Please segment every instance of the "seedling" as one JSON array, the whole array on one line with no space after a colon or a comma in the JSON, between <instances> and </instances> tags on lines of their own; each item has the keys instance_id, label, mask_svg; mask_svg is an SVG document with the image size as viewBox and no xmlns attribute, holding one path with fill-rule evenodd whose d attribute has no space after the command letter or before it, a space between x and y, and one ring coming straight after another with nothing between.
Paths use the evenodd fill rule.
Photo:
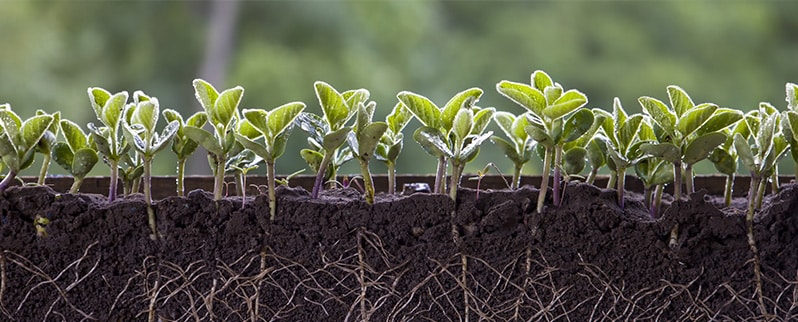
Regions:
<instances>
[{"instance_id":1,"label":"seedling","mask_svg":"<svg viewBox=\"0 0 798 322\"><path fill-rule=\"evenodd\" d=\"M198 147L198 143L187 136L182 129L186 126L192 126L198 128L203 127L207 122L207 114L200 112L195 113L184 122L181 114L174 110L170 109L165 109L162 113L167 122L177 121L179 125L175 136L172 141L171 149L177 156L177 167L176 190L177 196L184 196L184 188L185 166L188 159Z\"/></svg>"},{"instance_id":2,"label":"seedling","mask_svg":"<svg viewBox=\"0 0 798 322\"><path fill-rule=\"evenodd\" d=\"M480 187L482 179L488 174L491 168L495 169L496 171L503 180L508 190L511 186L511 185L502 174L498 167L493 163L489 163L482 169L477 171L477 175L473 177L469 177L468 180L477 180L476 193L475 200L479 200Z\"/></svg>"},{"instance_id":3,"label":"seedling","mask_svg":"<svg viewBox=\"0 0 798 322\"><path fill-rule=\"evenodd\" d=\"M46 176L47 175L51 159L52 150L60 130L60 112L56 112L50 115L53 117L53 121L45 133L39 141L36 147L36 152L44 154L44 156L37 182L38 185L44 185ZM35 115L47 115L47 113L41 110L37 110Z\"/></svg>"},{"instance_id":4,"label":"seedling","mask_svg":"<svg viewBox=\"0 0 798 322\"><path fill-rule=\"evenodd\" d=\"M125 137L135 150L140 154L143 164L143 189L145 201L147 205L148 217L149 224L152 231L151 239L158 239L158 235L154 211L152 207L151 176L152 161L155 155L166 147L175 135L179 125L178 121L173 121L167 124L160 135L155 131L160 114L159 102L157 98L148 96L140 91L134 92L134 102L127 107L132 110L131 123L125 122L122 127Z\"/></svg>"},{"instance_id":5,"label":"seedling","mask_svg":"<svg viewBox=\"0 0 798 322\"><path fill-rule=\"evenodd\" d=\"M653 157L646 157L635 163L634 167L638 177L642 181L644 188L644 205L649 208L650 214L652 218L658 218L664 186L673 181L673 164L664 160Z\"/></svg>"},{"instance_id":6,"label":"seedling","mask_svg":"<svg viewBox=\"0 0 798 322\"><path fill-rule=\"evenodd\" d=\"M117 195L117 190L119 174L119 163L122 157L127 151L120 137L120 129L123 111L128 99L128 93L124 91L114 94L112 94L104 89L96 87L88 88L88 95L92 106L97 118L104 126L96 127L93 123L89 123L88 126L93 140L97 146L97 150L103 157L103 161L108 164L110 170L109 201L114 201Z\"/></svg>"},{"instance_id":7,"label":"seedling","mask_svg":"<svg viewBox=\"0 0 798 322\"><path fill-rule=\"evenodd\" d=\"M2 127L2 134L0 134L0 157L8 169L8 173L4 179L0 182L0 192L2 192L13 182L20 171L29 167L33 163L36 147L53 121L54 116L48 115L36 115L24 121L22 121L18 115L12 111L9 104L0 105L0 127Z\"/></svg>"},{"instance_id":8,"label":"seedling","mask_svg":"<svg viewBox=\"0 0 798 322\"><path fill-rule=\"evenodd\" d=\"M743 116L740 111L720 107L711 103L695 104L685 91L677 86L672 85L667 87L668 94L670 101L670 106L657 99L645 96L639 98L640 104L653 123L656 136L658 143L649 143L641 145L640 149L647 154L658 157L674 164L674 197L680 200L683 176L688 193L694 192L692 166L696 163L707 158L712 151L726 141L726 136L722 130L739 121Z\"/></svg>"},{"instance_id":9,"label":"seedling","mask_svg":"<svg viewBox=\"0 0 798 322\"><path fill-rule=\"evenodd\" d=\"M236 190L238 195L242 197L242 210L245 206L246 202L246 177L249 171L257 169L260 163L264 161L264 159L256 154L250 149L243 149L238 153L227 161L226 168L226 172L234 174Z\"/></svg>"},{"instance_id":10,"label":"seedling","mask_svg":"<svg viewBox=\"0 0 798 322\"><path fill-rule=\"evenodd\" d=\"M91 141L89 136L75 123L65 119L61 119L60 124L61 132L65 138L65 142L57 142L53 145L52 152L52 159L60 166L73 176L74 180L69 192L74 193L78 192L85 176L90 172L99 160L98 154Z\"/></svg>"},{"instance_id":11,"label":"seedling","mask_svg":"<svg viewBox=\"0 0 798 322\"><path fill-rule=\"evenodd\" d=\"M726 179L724 193L724 203L727 207L731 205L733 189L733 183L738 167L738 155L734 146L734 137L736 133L740 133L746 138L750 136L750 132L747 125L749 123L745 121L740 121L734 126L733 130L724 129L723 131L727 134L727 139L723 144L719 146L709 155L708 159L713 163L716 170L725 175ZM745 115L745 118L753 118L755 115L750 113ZM754 114L759 112L752 111Z\"/></svg>"},{"instance_id":12,"label":"seedling","mask_svg":"<svg viewBox=\"0 0 798 322\"><path fill-rule=\"evenodd\" d=\"M319 150L303 149L301 152L303 157L311 167L318 170L311 197L315 199L321 190L325 177L335 178L336 167L347 160L346 154L339 150L352 128L345 125L357 112L357 104L364 102L369 98L369 92L364 89L353 90L341 93L325 82L317 81L314 85L316 95L323 112L323 118L305 112L299 119L300 127L309 134L308 142ZM333 164L330 175L326 172L332 162Z\"/></svg>"},{"instance_id":13,"label":"seedling","mask_svg":"<svg viewBox=\"0 0 798 322\"><path fill-rule=\"evenodd\" d=\"M386 117L386 121L388 128L381 138L376 149L375 154L376 159L382 161L386 164L387 169L388 189L387 193L391 195L395 194L396 183L395 172L396 161L403 147L403 140L404 136L402 131L407 124L412 118L412 114L400 101L394 107L391 113Z\"/></svg>"},{"instance_id":14,"label":"seedling","mask_svg":"<svg viewBox=\"0 0 798 322\"><path fill-rule=\"evenodd\" d=\"M528 110L529 125L525 127L526 132L544 149L544 155L543 176L538 196L537 213L542 212L547 191L550 172L553 166L554 173L553 188L553 198L554 206L559 206L561 197L560 186L562 167L563 145L579 138L591 128L594 119L593 114L590 110L579 109L588 103L587 97L582 93L576 90L564 91L561 85L555 82L544 72L539 70L532 73L530 85L503 80L496 85L497 91L504 96Z\"/></svg>"},{"instance_id":15,"label":"seedling","mask_svg":"<svg viewBox=\"0 0 798 322\"><path fill-rule=\"evenodd\" d=\"M211 168L214 174L214 200L221 200L224 186L225 165L231 151L235 145L234 124L238 116L238 106L243 96L244 88L238 86L225 90L220 93L209 83L201 79L195 79L193 83L196 98L202 106L207 119L213 129L213 133L192 125L184 125L183 132L186 137L196 142L208 151Z\"/></svg>"},{"instance_id":16,"label":"seedling","mask_svg":"<svg viewBox=\"0 0 798 322\"><path fill-rule=\"evenodd\" d=\"M357 108L356 121L352 132L349 133L347 140L353 152L354 157L359 161L364 185L364 195L365 201L369 204L373 204L375 191L373 184L373 180L369 168L369 162L374 155L380 140L388 129L388 124L384 122L373 122L372 117L377 103L371 102L365 104L362 102L357 102Z\"/></svg>"},{"instance_id":17,"label":"seedling","mask_svg":"<svg viewBox=\"0 0 798 322\"><path fill-rule=\"evenodd\" d=\"M274 221L276 214L275 173L275 161L284 153L288 136L289 136L295 120L304 109L306 107L304 103L298 102L293 102L277 107L270 111L258 109L244 109L243 114L249 125L259 133L258 137L252 138L240 133L236 134L236 139L246 148L250 150L265 161L267 169L268 192L270 211L270 218Z\"/></svg>"},{"instance_id":18,"label":"seedling","mask_svg":"<svg viewBox=\"0 0 798 322\"><path fill-rule=\"evenodd\" d=\"M791 83L786 83L786 94L787 110L782 120L783 124L783 132L790 147L791 155L795 165L795 181L798 182L798 85Z\"/></svg>"},{"instance_id":19,"label":"seedling","mask_svg":"<svg viewBox=\"0 0 798 322\"><path fill-rule=\"evenodd\" d=\"M507 112L499 111L494 114L493 119L509 139L509 141L497 136L492 136L490 140L501 149L505 156L509 158L513 163L514 167L510 189L518 189L520 184L520 178L522 169L525 164L531 160L535 141L526 133L525 128L529 123L526 115L521 115L517 116Z\"/></svg>"}]
</instances>

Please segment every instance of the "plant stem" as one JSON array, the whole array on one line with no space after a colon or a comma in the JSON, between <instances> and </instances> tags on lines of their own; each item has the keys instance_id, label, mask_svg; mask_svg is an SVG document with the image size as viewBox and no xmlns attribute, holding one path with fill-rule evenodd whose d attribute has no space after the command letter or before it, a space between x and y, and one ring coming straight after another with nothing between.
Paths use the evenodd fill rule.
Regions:
<instances>
[{"instance_id":1,"label":"plant stem","mask_svg":"<svg viewBox=\"0 0 798 322\"><path fill-rule=\"evenodd\" d=\"M83 180L83 177L79 177L75 176L73 180L73 183L69 191L69 193L75 194L73 193L78 193Z\"/></svg>"},{"instance_id":2,"label":"plant stem","mask_svg":"<svg viewBox=\"0 0 798 322\"><path fill-rule=\"evenodd\" d=\"M241 209L245 209L244 208L246 204L246 173L244 172L238 172L236 176L237 181L241 182L240 183L240 195L242 199L242 204Z\"/></svg>"},{"instance_id":3,"label":"plant stem","mask_svg":"<svg viewBox=\"0 0 798 322\"><path fill-rule=\"evenodd\" d=\"M650 208L652 203L652 194L653 196L652 190L652 186L646 185L644 187L644 206L648 208Z\"/></svg>"},{"instance_id":4,"label":"plant stem","mask_svg":"<svg viewBox=\"0 0 798 322\"><path fill-rule=\"evenodd\" d=\"M761 177L756 195L756 209L760 209L762 204L763 197L765 193L767 185L767 181L768 177Z\"/></svg>"},{"instance_id":5,"label":"plant stem","mask_svg":"<svg viewBox=\"0 0 798 322\"><path fill-rule=\"evenodd\" d=\"M109 194L108 199L110 203L116 199L118 183L118 160L114 160L109 158L110 175Z\"/></svg>"},{"instance_id":6,"label":"plant stem","mask_svg":"<svg viewBox=\"0 0 798 322\"><path fill-rule=\"evenodd\" d=\"M625 206L624 194L625 190L625 186L626 168L624 167L619 167L617 173L617 187L616 187L619 207L623 210Z\"/></svg>"},{"instance_id":7,"label":"plant stem","mask_svg":"<svg viewBox=\"0 0 798 322\"><path fill-rule=\"evenodd\" d=\"M1 182L0 180L0 192L5 191L10 185L16 177L16 172L12 170L9 170L9 172L6 176Z\"/></svg>"},{"instance_id":8,"label":"plant stem","mask_svg":"<svg viewBox=\"0 0 798 322\"><path fill-rule=\"evenodd\" d=\"M757 247L753 229L753 220L756 207L757 192L762 184L762 178L752 173L751 178L751 184L749 190L749 202L746 215L747 233L749 247L753 257L754 265L754 281L760 308L764 316L766 314L766 309L764 305L762 290L761 270Z\"/></svg>"},{"instance_id":9,"label":"plant stem","mask_svg":"<svg viewBox=\"0 0 798 322\"><path fill-rule=\"evenodd\" d=\"M748 205L746 215L746 221L752 221L753 219L754 213L756 209L757 199L757 195L758 189L760 185L761 178L753 173L751 173L751 180L749 188L748 197Z\"/></svg>"},{"instance_id":10,"label":"plant stem","mask_svg":"<svg viewBox=\"0 0 798 322\"><path fill-rule=\"evenodd\" d=\"M51 155L48 153L44 153L44 156L42 166L39 175L37 183L40 186L45 184L45 180L49 167L51 159Z\"/></svg>"},{"instance_id":11,"label":"plant stem","mask_svg":"<svg viewBox=\"0 0 798 322\"><path fill-rule=\"evenodd\" d=\"M548 187L549 175L551 164L551 160L553 152L551 149L547 148L545 152L543 170L542 175L542 179L538 195L537 206L536 212L541 213L543 208Z\"/></svg>"},{"instance_id":12,"label":"plant stem","mask_svg":"<svg viewBox=\"0 0 798 322\"><path fill-rule=\"evenodd\" d=\"M242 176L242 172L238 171L234 171L234 178L236 190L236 195L241 196L245 195L244 194L244 190L243 192L244 186L243 178Z\"/></svg>"},{"instance_id":13,"label":"plant stem","mask_svg":"<svg viewBox=\"0 0 798 322\"><path fill-rule=\"evenodd\" d=\"M270 220L274 221L276 217L276 195L275 188L276 190L275 183L275 160L268 161L268 159L266 163L267 167L268 194L269 201L270 215Z\"/></svg>"},{"instance_id":14,"label":"plant stem","mask_svg":"<svg viewBox=\"0 0 798 322\"><path fill-rule=\"evenodd\" d=\"M659 218L659 211L661 203L662 196L664 189L664 185L661 184L656 186L650 210L651 215L653 219L655 219Z\"/></svg>"},{"instance_id":15,"label":"plant stem","mask_svg":"<svg viewBox=\"0 0 798 322\"><path fill-rule=\"evenodd\" d=\"M616 186L617 175L617 171L611 171L606 188L609 189L611 189Z\"/></svg>"},{"instance_id":16,"label":"plant stem","mask_svg":"<svg viewBox=\"0 0 798 322\"><path fill-rule=\"evenodd\" d=\"M180 197L184 196L184 185L185 169L186 159L179 159L178 162L177 169L176 190L177 196L181 196Z\"/></svg>"},{"instance_id":17,"label":"plant stem","mask_svg":"<svg viewBox=\"0 0 798 322\"><path fill-rule=\"evenodd\" d=\"M388 190L388 194L391 195L395 194L395 190L396 186L395 181L395 163L390 161L386 163L387 167Z\"/></svg>"},{"instance_id":18,"label":"plant stem","mask_svg":"<svg viewBox=\"0 0 798 322\"><path fill-rule=\"evenodd\" d=\"M562 149L562 146L555 146L555 158L554 162L553 189L553 203L556 208L560 206L561 197L560 193L561 177Z\"/></svg>"},{"instance_id":19,"label":"plant stem","mask_svg":"<svg viewBox=\"0 0 798 322\"><path fill-rule=\"evenodd\" d=\"M523 164L515 164L512 182L511 185L511 190L515 190L519 188L520 184L521 170L522 170Z\"/></svg>"},{"instance_id":20,"label":"plant stem","mask_svg":"<svg viewBox=\"0 0 798 322\"><path fill-rule=\"evenodd\" d=\"M596 167L592 168L588 175L588 176L586 179L586 183L591 184L591 185L594 184L595 180L598 170L598 168L594 168Z\"/></svg>"},{"instance_id":21,"label":"plant stem","mask_svg":"<svg viewBox=\"0 0 798 322\"><path fill-rule=\"evenodd\" d=\"M778 173L777 164L774 168L774 172L772 176L771 177L772 188L771 193L773 194L777 194L779 191L779 184Z\"/></svg>"},{"instance_id":22,"label":"plant stem","mask_svg":"<svg viewBox=\"0 0 798 322\"><path fill-rule=\"evenodd\" d=\"M155 240L159 238L154 210L152 207L151 182L151 170L152 158L144 157L143 160L143 167L144 171L143 176L143 185L144 195L145 201L147 205L148 219L149 224L152 231L151 239Z\"/></svg>"},{"instance_id":23,"label":"plant stem","mask_svg":"<svg viewBox=\"0 0 798 322\"><path fill-rule=\"evenodd\" d=\"M368 164L368 160L358 158L360 165L361 169L361 173L363 177L364 189L364 193L365 201L370 205L374 203L374 197L375 191L373 185L373 180L369 170Z\"/></svg>"},{"instance_id":24,"label":"plant stem","mask_svg":"<svg viewBox=\"0 0 798 322\"><path fill-rule=\"evenodd\" d=\"M439 156L438 163L434 187L434 193L442 194L445 193L446 187L445 188L446 167L446 163L447 161L445 156Z\"/></svg>"},{"instance_id":25,"label":"plant stem","mask_svg":"<svg viewBox=\"0 0 798 322\"><path fill-rule=\"evenodd\" d=\"M687 194L691 194L695 192L694 183L694 179L693 175L692 164L686 164L684 174L683 173Z\"/></svg>"},{"instance_id":26,"label":"plant stem","mask_svg":"<svg viewBox=\"0 0 798 322\"><path fill-rule=\"evenodd\" d=\"M331 160L331 154L329 151L325 151L325 153L321 162L319 168L314 184L313 190L312 191L311 198L314 199L318 198L318 195L322 187L324 176L327 168Z\"/></svg>"},{"instance_id":27,"label":"plant stem","mask_svg":"<svg viewBox=\"0 0 798 322\"><path fill-rule=\"evenodd\" d=\"M216 167L215 172L216 170L214 181L214 200L222 200L222 193L224 188L224 184L225 164L226 161L224 157L220 155L215 155L213 159L216 159Z\"/></svg>"},{"instance_id":28,"label":"plant stem","mask_svg":"<svg viewBox=\"0 0 798 322\"><path fill-rule=\"evenodd\" d=\"M681 200L681 196L682 174L682 166L680 161L676 161L678 162L674 162L674 193L673 195L675 200Z\"/></svg>"},{"instance_id":29,"label":"plant stem","mask_svg":"<svg viewBox=\"0 0 798 322\"><path fill-rule=\"evenodd\" d=\"M726 182L725 181L724 199L726 207L730 206L731 205L733 189L733 182L735 176L733 172L732 174L727 175Z\"/></svg>"},{"instance_id":30,"label":"plant stem","mask_svg":"<svg viewBox=\"0 0 798 322\"><path fill-rule=\"evenodd\" d=\"M450 180L449 193L452 200L456 202L457 192L459 186L460 178L462 174L464 168L464 164L461 165L460 162L456 162L453 158L452 160L452 174Z\"/></svg>"}]
</instances>

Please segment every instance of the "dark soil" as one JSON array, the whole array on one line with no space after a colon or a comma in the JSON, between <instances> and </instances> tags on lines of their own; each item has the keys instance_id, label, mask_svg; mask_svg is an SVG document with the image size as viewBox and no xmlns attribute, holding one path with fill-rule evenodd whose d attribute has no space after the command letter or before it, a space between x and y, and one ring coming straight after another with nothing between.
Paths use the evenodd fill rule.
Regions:
<instances>
[{"instance_id":1,"label":"dark soil","mask_svg":"<svg viewBox=\"0 0 798 322\"><path fill-rule=\"evenodd\" d=\"M278 188L278 218L270 223L266 196L249 197L243 210L240 197L231 197L215 203L209 193L195 189L185 197L166 197L155 204L161 240L151 240L143 198L135 196L108 202L104 196L92 194L60 194L47 187L12 187L0 199L0 265L4 277L0 293L0 320L9 321L273 321L418 321L641 320L792 320L798 309L798 216L798 186L786 184L778 194L767 198L754 227L763 265L766 317L762 314L754 293L752 256L748 247L742 200L736 200L733 207L719 209L723 201L700 192L690 196L690 201L667 202L660 220L651 219L638 194L630 193L624 211L615 204L615 191L584 184L569 184L563 206L557 209L549 205L541 215L534 211L538 190L528 186L516 191L479 191L462 188L456 204L446 196L418 193L406 197L379 195L375 205L367 205L355 189L330 190L314 201L304 188ZM50 220L45 237L38 237L34 221L37 215ZM672 226L679 224L679 233L676 246L669 245Z\"/></svg>"}]
</instances>

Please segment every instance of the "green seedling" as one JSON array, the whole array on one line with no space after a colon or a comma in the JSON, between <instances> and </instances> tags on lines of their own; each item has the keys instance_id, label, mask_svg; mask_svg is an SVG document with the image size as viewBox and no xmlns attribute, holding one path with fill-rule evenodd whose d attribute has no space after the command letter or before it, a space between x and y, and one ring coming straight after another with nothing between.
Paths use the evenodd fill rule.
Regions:
<instances>
[{"instance_id":1,"label":"green seedling","mask_svg":"<svg viewBox=\"0 0 798 322\"><path fill-rule=\"evenodd\" d=\"M61 119L60 124L61 132L65 138L65 142L56 142L52 148L52 159L60 166L73 176L74 180L69 192L74 193L78 192L85 176L90 172L99 160L98 154L89 136L75 123L65 119Z\"/></svg>"},{"instance_id":2,"label":"green seedling","mask_svg":"<svg viewBox=\"0 0 798 322\"><path fill-rule=\"evenodd\" d=\"M412 114L406 106L399 101L394 107L391 113L387 116L385 121L389 126L381 138L375 151L375 158L385 163L387 168L387 172L388 186L387 193L391 195L395 194L396 179L395 168L397 159L403 147L403 140L404 136L402 131L412 118Z\"/></svg>"},{"instance_id":3,"label":"green seedling","mask_svg":"<svg viewBox=\"0 0 798 322\"><path fill-rule=\"evenodd\" d=\"M9 104L4 104L0 106L0 126L2 129L2 134L0 134L0 157L5 165L8 169L8 173L4 179L0 182L0 192L2 192L13 182L20 171L31 166L33 162L36 147L52 123L54 118L52 115L36 115L26 120L22 121L18 115L12 111Z\"/></svg>"},{"instance_id":4,"label":"green seedling","mask_svg":"<svg viewBox=\"0 0 798 322\"><path fill-rule=\"evenodd\" d=\"M147 204L148 218L149 224L152 231L151 238L157 239L158 235L154 211L152 207L151 176L152 161L155 155L168 146L177 132L179 124L176 120L168 123L160 134L156 130L157 123L160 115L160 110L158 98L148 96L140 91L134 92L134 102L127 107L131 114L131 120L123 123L122 128L126 139L133 148L140 156L142 161L143 173L142 177L144 197Z\"/></svg>"},{"instance_id":5,"label":"green seedling","mask_svg":"<svg viewBox=\"0 0 798 322\"><path fill-rule=\"evenodd\" d=\"M347 157L346 149L338 149L343 145L352 129L345 124L357 113L357 105L368 100L370 93L365 89L352 90L341 93L325 82L317 81L314 85L316 95L323 112L323 118L309 113L303 113L298 119L301 128L309 134L308 142L317 150L305 149L301 150L301 154L311 167L318 171L311 195L312 198L317 198L326 177L335 180L337 168L344 162L351 158L351 149ZM329 167L331 173L327 172Z\"/></svg>"},{"instance_id":6,"label":"green seedling","mask_svg":"<svg viewBox=\"0 0 798 322\"><path fill-rule=\"evenodd\" d=\"M786 95L787 109L782 119L783 125L783 133L789 144L792 158L795 165L795 181L798 182L798 85L791 83L786 83Z\"/></svg>"},{"instance_id":7,"label":"green seedling","mask_svg":"<svg viewBox=\"0 0 798 322\"><path fill-rule=\"evenodd\" d=\"M605 121L606 115L601 113L597 114L593 113L593 123L590 128L575 140L564 143L562 147L563 151L562 165L564 182L568 182L573 178L577 178L586 179L578 175L585 169L589 159L588 155L589 153L588 149L591 142L595 140L596 134L601 128ZM597 171L595 164L591 163L595 171ZM595 173L592 169L591 172L595 180ZM599 163L598 160L592 160L591 162ZM564 196L564 190L560 198Z\"/></svg>"},{"instance_id":8,"label":"green seedling","mask_svg":"<svg viewBox=\"0 0 798 322\"><path fill-rule=\"evenodd\" d=\"M649 210L651 218L658 218L664 186L673 181L673 164L664 160L653 157L645 157L635 163L634 167L637 175L642 182L644 187L644 204Z\"/></svg>"},{"instance_id":9,"label":"green seedling","mask_svg":"<svg viewBox=\"0 0 798 322\"><path fill-rule=\"evenodd\" d=\"M226 168L226 172L234 175L237 194L242 197L242 203L241 208L243 209L246 204L246 179L248 172L249 172L258 168L260 163L264 161L264 159L256 154L251 149L243 149L238 153L227 161Z\"/></svg>"},{"instance_id":10,"label":"green seedling","mask_svg":"<svg viewBox=\"0 0 798 322\"><path fill-rule=\"evenodd\" d=\"M767 185L767 180L771 175L777 163L787 153L788 143L782 135L779 127L781 114L769 109L767 104L760 104L759 112L750 117L746 117L745 121L751 133L749 138L740 133L734 133L734 146L743 165L750 171L751 179L748 195L749 199L746 214L746 219L748 231L748 242L754 258L755 280L756 291L763 314L765 309L762 292L761 269L756 242L753 231L753 221L755 212L759 207Z\"/></svg>"},{"instance_id":11,"label":"green seedling","mask_svg":"<svg viewBox=\"0 0 798 322\"><path fill-rule=\"evenodd\" d=\"M39 141L36 147L36 152L44 154L44 156L37 182L38 185L44 185L46 176L48 172L51 161L52 150L60 130L60 112L56 112L50 115L53 117L53 121L45 133ZM35 115L47 115L47 113L41 110L37 110Z\"/></svg>"},{"instance_id":12,"label":"green seedling","mask_svg":"<svg viewBox=\"0 0 798 322\"><path fill-rule=\"evenodd\" d=\"M473 180L477 181L475 200L479 199L480 188L482 179L489 173L491 168L495 169L504 182L507 188L510 189L511 185L502 174L498 167L493 163L489 163L482 169L477 171L476 176L467 178L469 180Z\"/></svg>"},{"instance_id":13,"label":"green seedling","mask_svg":"<svg viewBox=\"0 0 798 322\"><path fill-rule=\"evenodd\" d=\"M491 141L501 149L505 156L513 162L513 175L510 187L512 189L519 189L521 172L524 165L532 159L535 142L527 133L525 129L529 124L527 116L523 115L516 116L507 112L499 111L494 114L493 119L509 140L496 136L491 136Z\"/></svg>"},{"instance_id":14,"label":"green seedling","mask_svg":"<svg viewBox=\"0 0 798 322\"><path fill-rule=\"evenodd\" d=\"M221 200L224 187L225 166L236 141L234 133L235 129L234 123L238 120L238 107L244 94L244 88L238 86L219 92L209 83L201 79L195 79L193 83L196 98L202 106L207 119L213 129L213 133L193 125L185 125L182 130L186 137L196 142L208 151L211 168L214 174L214 200Z\"/></svg>"},{"instance_id":15,"label":"green seedling","mask_svg":"<svg viewBox=\"0 0 798 322\"><path fill-rule=\"evenodd\" d=\"M302 169L294 172L288 175L281 179L275 179L275 183L278 185L289 187L289 183L292 178L304 172L305 170L306 169Z\"/></svg>"},{"instance_id":16,"label":"green seedling","mask_svg":"<svg viewBox=\"0 0 798 322\"><path fill-rule=\"evenodd\" d=\"M441 108L424 96L412 92L404 91L397 94L399 100L415 117L423 126L415 131L413 137L424 149L430 155L438 159L438 163L433 191L435 193L445 193L446 189L445 181L448 158L452 156L446 154L443 147L448 148L450 152L454 152L454 142L450 136L453 130L454 120L459 111L463 109L471 109L484 92L480 88L470 88L455 95ZM430 142L431 135L439 138L439 142ZM440 142L441 147L436 146Z\"/></svg>"},{"instance_id":17,"label":"green seedling","mask_svg":"<svg viewBox=\"0 0 798 322\"><path fill-rule=\"evenodd\" d=\"M559 206L561 198L560 187L562 173L564 144L578 139L590 129L594 120L593 113L589 110L580 109L588 102L586 95L576 90L565 91L561 85L555 82L544 72L539 70L532 73L530 85L503 80L496 85L497 91L509 99L528 110L529 125L524 128L531 138L544 150L543 178L538 196L537 213L542 212L547 191L550 172L552 168L554 172L553 189L554 196L553 201L555 207Z\"/></svg>"},{"instance_id":18,"label":"green seedling","mask_svg":"<svg viewBox=\"0 0 798 322\"><path fill-rule=\"evenodd\" d=\"M184 121L182 115L176 111L171 109L165 109L162 113L167 122L177 121L179 125L174 139L172 140L171 149L177 157L177 167L176 190L177 196L184 196L185 191L184 186L185 168L186 162L198 147L198 143L186 136L183 130L184 126L192 126L198 128L202 128L207 122L207 115L203 112L197 112Z\"/></svg>"},{"instance_id":19,"label":"green seedling","mask_svg":"<svg viewBox=\"0 0 798 322\"><path fill-rule=\"evenodd\" d=\"M377 103L373 102L366 104L358 101L357 106L356 121L352 132L349 133L347 140L354 156L359 161L364 187L364 195L365 201L369 204L373 204L375 191L372 178L369 167L369 162L375 154L375 151L381 139L388 129L388 124L384 122L373 122L372 120L374 111Z\"/></svg>"},{"instance_id":20,"label":"green seedling","mask_svg":"<svg viewBox=\"0 0 798 322\"><path fill-rule=\"evenodd\" d=\"M591 167L591 169L585 181L586 183L590 184L594 184L597 175L599 170L603 167L607 165L607 159L605 151L607 150L607 148L603 141L596 136L595 136L589 140L585 148L587 152L587 160ZM616 177L615 175L610 178Z\"/></svg>"},{"instance_id":21,"label":"green seedling","mask_svg":"<svg viewBox=\"0 0 798 322\"><path fill-rule=\"evenodd\" d=\"M726 129L722 130L727 134L727 139L723 144L719 146L710 154L708 158L713 164L717 171L725 175L726 179L724 191L724 203L727 207L731 205L733 190L733 184L738 168L738 155L734 146L734 137L736 133L740 133L746 138L750 136L750 132L747 125L749 122L743 121L736 123L732 130ZM745 118L754 118L754 114L745 114ZM756 110L751 113L758 113Z\"/></svg>"},{"instance_id":22,"label":"green seedling","mask_svg":"<svg viewBox=\"0 0 798 322\"><path fill-rule=\"evenodd\" d=\"M284 153L288 137L293 126L294 122L306 106L300 102L293 102L277 107L270 111L258 109L245 109L243 112L244 117L248 124L259 134L253 138L243 133L236 134L236 139L246 148L264 160L267 168L268 193L270 209L270 218L274 221L276 214L275 175L275 161Z\"/></svg>"},{"instance_id":23,"label":"green seedling","mask_svg":"<svg viewBox=\"0 0 798 322\"><path fill-rule=\"evenodd\" d=\"M648 154L665 160L674 164L674 198L681 199L683 177L688 194L694 192L692 167L696 163L707 158L714 149L724 143L728 137L721 131L739 121L743 116L740 111L724 108L719 108L716 104L706 103L696 105L684 90L677 86L672 85L667 87L668 94L670 101L670 106L657 99L645 96L638 99L645 113L650 117L658 142L642 144L640 149Z\"/></svg>"},{"instance_id":24,"label":"green seedling","mask_svg":"<svg viewBox=\"0 0 798 322\"><path fill-rule=\"evenodd\" d=\"M99 153L110 169L109 201L116 200L119 175L119 163L122 158L127 152L129 145L125 145L120 136L123 111L127 103L128 97L128 93L124 91L114 94L112 94L104 89L96 87L88 88L88 95L92 106L97 118L102 124L99 128L92 123L88 123L88 128Z\"/></svg>"}]
</instances>

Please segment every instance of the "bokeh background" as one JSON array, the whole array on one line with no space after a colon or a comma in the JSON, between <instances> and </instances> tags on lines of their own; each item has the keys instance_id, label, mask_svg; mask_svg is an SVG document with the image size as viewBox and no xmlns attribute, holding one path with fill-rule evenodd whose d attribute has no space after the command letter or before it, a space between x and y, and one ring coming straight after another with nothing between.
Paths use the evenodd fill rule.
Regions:
<instances>
[{"instance_id":1,"label":"bokeh background","mask_svg":"<svg viewBox=\"0 0 798 322\"><path fill-rule=\"evenodd\" d=\"M321 113L311 85L321 79L341 90L366 87L378 105L376 118L382 119L396 103L396 92L407 90L421 93L440 105L461 90L478 85L486 91L479 105L519 113L523 110L494 91L499 80L528 81L531 71L543 69L566 88L577 88L589 96L589 107L610 108L613 97L619 97L628 111L641 111L636 98L646 95L666 100L666 85L678 84L690 93L694 101L747 110L765 100L784 110L784 83L798 81L798 1L422 1L418 0L398 1L102 1L0 0L0 102L8 102L22 117L30 117L38 107L51 112L58 110L81 126L96 120L85 93L88 86L100 86L114 92L142 90L159 98L163 108L174 108L186 114L201 110L193 95L191 81L200 76L222 89L242 84L246 89L242 107L270 108L295 100L307 102L309 111ZM396 169L402 173L433 173L436 163L409 138ZM295 130L286 153L278 162L278 173L291 173L306 166L297 152L306 145L304 133ZM512 166L491 143L485 143L479 158L466 169L471 173L492 161L508 173ZM174 158L168 150L156 157L155 175L174 174ZM189 164L189 174L210 173L202 151ZM541 162L535 161L524 170L529 174L538 173ZM108 166L99 163L92 174L106 175ZM345 166L341 173L358 173L355 163ZM419 124L414 120L405 131L408 137ZM381 173L385 167L374 161L373 172ZM713 172L712 167L705 164L698 172ZM35 176L38 165L26 171ZM794 167L785 165L782 172L791 172ZM51 172L64 173L56 164Z\"/></svg>"}]
</instances>

